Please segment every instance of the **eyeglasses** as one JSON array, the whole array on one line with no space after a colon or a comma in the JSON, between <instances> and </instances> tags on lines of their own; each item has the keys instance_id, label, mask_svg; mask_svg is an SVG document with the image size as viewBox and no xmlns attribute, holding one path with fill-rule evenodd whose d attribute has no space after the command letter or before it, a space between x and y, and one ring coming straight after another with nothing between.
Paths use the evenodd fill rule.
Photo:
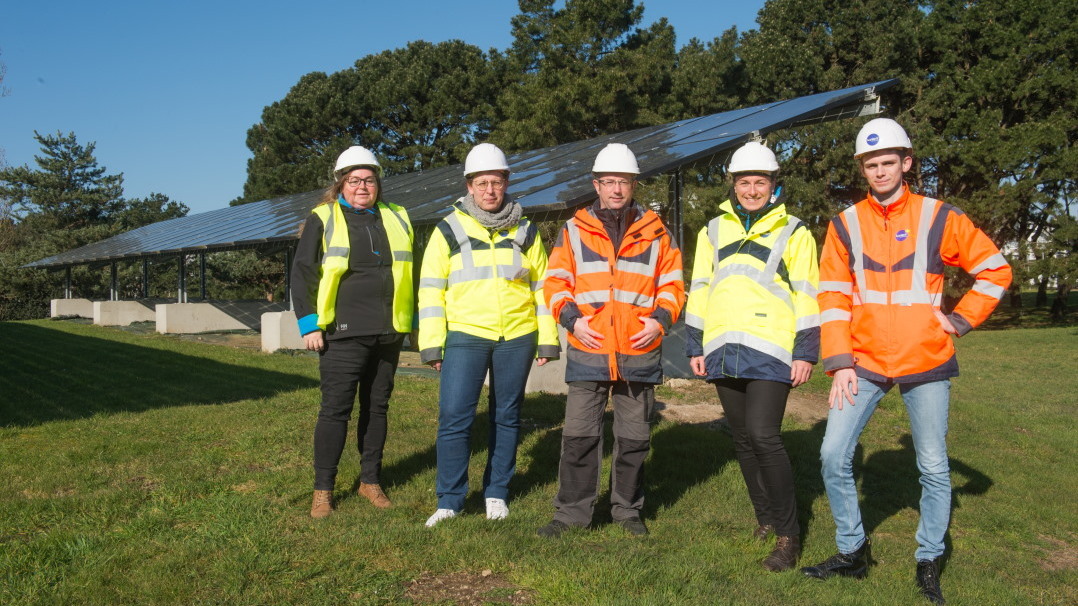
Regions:
<instances>
[{"instance_id":1,"label":"eyeglasses","mask_svg":"<svg viewBox=\"0 0 1078 606\"><path fill-rule=\"evenodd\" d=\"M633 181L622 179L598 179L597 182L603 187L612 189L616 187L627 188L633 183Z\"/></svg>"},{"instance_id":2,"label":"eyeglasses","mask_svg":"<svg viewBox=\"0 0 1078 606\"><path fill-rule=\"evenodd\" d=\"M351 187L357 187L362 184L368 187L372 187L376 186L378 182L376 177L372 177L360 178L353 177L346 180L345 184Z\"/></svg>"},{"instance_id":3,"label":"eyeglasses","mask_svg":"<svg viewBox=\"0 0 1078 606\"><path fill-rule=\"evenodd\" d=\"M471 185L478 190L484 191L490 188L497 190L502 190L507 186L507 182L499 179L486 179L482 180L477 180L472 182Z\"/></svg>"}]
</instances>

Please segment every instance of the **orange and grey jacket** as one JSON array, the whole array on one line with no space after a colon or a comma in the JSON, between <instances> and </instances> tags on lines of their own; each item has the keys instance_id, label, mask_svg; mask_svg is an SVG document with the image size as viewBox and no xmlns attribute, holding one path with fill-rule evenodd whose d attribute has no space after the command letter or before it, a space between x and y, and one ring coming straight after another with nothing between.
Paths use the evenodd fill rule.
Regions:
<instances>
[{"instance_id":1,"label":"orange and grey jacket","mask_svg":"<svg viewBox=\"0 0 1078 606\"><path fill-rule=\"evenodd\" d=\"M544 292L552 315L569 329L566 359L566 381L602 381L621 380L656 384L662 382L661 336L643 349L634 349L628 339L645 327L641 318L650 317L659 322L665 334L680 314L684 300L681 251L657 215L634 204L627 210L633 213L621 242L615 245L593 207L582 208L564 225L552 250L545 281ZM587 349L572 333L570 319L590 315L589 326L604 336L599 349Z\"/></svg>"},{"instance_id":2,"label":"orange and grey jacket","mask_svg":"<svg viewBox=\"0 0 1078 606\"><path fill-rule=\"evenodd\" d=\"M901 383L939 380L959 375L954 345L935 315L942 302L945 265L960 267L977 279L972 289L965 294L948 317L961 336L982 323L996 307L1011 282L1012 270L994 243L957 207L912 193L904 186L903 196L885 208L870 196L841 213L830 222L821 258L819 294L823 364L829 374L843 368L854 368L860 378Z\"/></svg>"}]
</instances>

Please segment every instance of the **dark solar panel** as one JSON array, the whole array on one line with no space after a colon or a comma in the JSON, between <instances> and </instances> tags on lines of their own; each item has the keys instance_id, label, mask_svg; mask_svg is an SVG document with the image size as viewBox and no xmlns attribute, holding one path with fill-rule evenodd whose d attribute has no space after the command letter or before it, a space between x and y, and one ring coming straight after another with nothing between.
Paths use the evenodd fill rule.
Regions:
<instances>
[{"instance_id":1,"label":"dark solar panel","mask_svg":"<svg viewBox=\"0 0 1078 606\"><path fill-rule=\"evenodd\" d=\"M596 153L609 142L625 143L637 154L643 178L661 174L741 144L755 133L764 134L801 123L856 114L870 94L896 85L895 79L710 115L516 154L509 158L513 172L509 193L532 214L571 208L595 198L590 171ZM162 255L247 248L297 239L300 226L322 195L319 190L200 213L141 227L89 245L30 263L26 267L46 268ZM385 178L383 198L406 207L415 225L436 222L464 192L462 168L456 165Z\"/></svg>"}]
</instances>

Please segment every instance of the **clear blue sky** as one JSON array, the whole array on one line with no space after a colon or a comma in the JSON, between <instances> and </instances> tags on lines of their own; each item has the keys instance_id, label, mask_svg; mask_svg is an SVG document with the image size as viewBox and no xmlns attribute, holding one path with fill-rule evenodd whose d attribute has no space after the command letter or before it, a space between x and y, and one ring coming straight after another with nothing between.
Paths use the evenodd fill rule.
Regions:
<instances>
[{"instance_id":1,"label":"clear blue sky","mask_svg":"<svg viewBox=\"0 0 1078 606\"><path fill-rule=\"evenodd\" d=\"M96 158L111 174L123 173L126 197L144 197L155 191L187 204L194 213L220 208L241 194L250 154L245 144L247 128L258 122L264 107L282 98L303 74L315 71L331 73L352 66L357 59L420 39L435 42L459 38L484 50L505 49L511 44L510 19L520 11L515 1L436 2L427 0L364 2L307 1L299 2L232 0L173 2L135 1L89 2L26 0L8 3L0 13L0 60L8 69L2 85L10 94L0 99L0 148L8 165L31 165L40 148L32 133L74 132L81 144L96 142ZM743 32L755 28L755 17L764 0L749 0L741 3L645 0L644 27L665 16L675 28L679 47L695 36L706 43L733 25Z\"/></svg>"}]
</instances>

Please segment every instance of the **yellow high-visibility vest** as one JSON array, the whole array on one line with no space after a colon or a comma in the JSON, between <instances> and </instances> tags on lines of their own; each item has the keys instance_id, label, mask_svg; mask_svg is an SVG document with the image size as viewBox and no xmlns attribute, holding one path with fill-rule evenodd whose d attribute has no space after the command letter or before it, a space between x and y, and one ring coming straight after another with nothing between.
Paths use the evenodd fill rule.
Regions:
<instances>
[{"instance_id":1,"label":"yellow high-visibility vest","mask_svg":"<svg viewBox=\"0 0 1078 606\"><path fill-rule=\"evenodd\" d=\"M379 210L392 252L392 262L391 269L394 281L394 293L392 306L393 328L400 333L409 333L412 329L414 303L413 280L413 255L412 248L414 235L406 209L398 205L379 201L375 207ZM323 221L323 253L316 305L317 325L324 330L335 320L335 308L338 286L341 278L348 269L350 246L346 220L340 202L319 205L313 212Z\"/></svg>"}]
</instances>

